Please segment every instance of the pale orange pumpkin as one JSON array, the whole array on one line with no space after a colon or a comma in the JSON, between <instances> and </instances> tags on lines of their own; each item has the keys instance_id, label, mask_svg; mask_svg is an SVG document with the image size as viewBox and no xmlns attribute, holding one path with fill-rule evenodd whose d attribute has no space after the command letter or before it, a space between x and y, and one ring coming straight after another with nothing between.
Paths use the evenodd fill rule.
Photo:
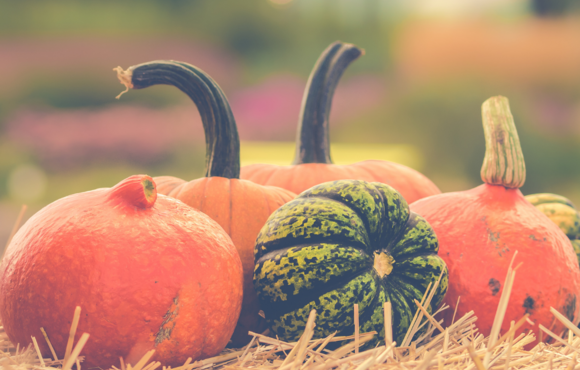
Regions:
<instances>
[{"instance_id":1,"label":"pale orange pumpkin","mask_svg":"<svg viewBox=\"0 0 580 370\"><path fill-rule=\"evenodd\" d=\"M83 368L109 368L114 365L119 366L119 356L134 366L149 350L156 350L152 361L159 361L165 366L179 367L189 358L199 360L217 355L225 348L235 327L242 305L242 264L231 239L217 223L204 214L170 197L157 194L154 181L147 175L134 175L111 187L66 196L48 205L31 217L16 234L8 247L0 268L0 313L5 331L12 343L23 348L32 343L31 336L35 336L44 358L53 356L40 330L44 328L59 359L64 359L75 307L82 308L75 343L87 332L90 336L81 353L85 358Z\"/></svg>"},{"instance_id":2,"label":"pale orange pumpkin","mask_svg":"<svg viewBox=\"0 0 580 370\"><path fill-rule=\"evenodd\" d=\"M525 324L515 335L529 328L538 334L540 324L559 334L565 327L563 323L555 319L550 310L552 306L576 324L580 321L580 271L574 250L566 235L549 219L525 199L519 188L524 184L526 171L518 136L509 107L507 98L493 96L482 105L482 112L486 146L486 151L481 173L483 184L469 190L439 194L419 200L410 205L411 210L424 217L437 234L439 242L439 254L449 267L449 288L444 302L451 307L443 313L446 325L450 325L454 316L461 317L472 309L478 318L477 323L480 332L486 336L490 335L508 269L517 250L516 264L522 263L512 288L502 327L503 332L509 330L511 320L517 320L527 313L536 325L532 326Z\"/></svg>"},{"instance_id":3,"label":"pale orange pumpkin","mask_svg":"<svg viewBox=\"0 0 580 370\"><path fill-rule=\"evenodd\" d=\"M300 115L296 145L295 159L291 166L280 166L268 164L256 164L245 166L241 169L241 177L260 184L278 186L289 190L297 194L313 186L324 182L345 179L353 179L382 182L395 188L409 203L424 197L441 193L434 183L418 171L398 163L380 160L368 160L348 165L334 165L330 157L329 118L333 94L340 78L348 65L362 55L364 51L353 45L335 41L322 53L310 75L306 88Z\"/></svg>"},{"instance_id":4,"label":"pale orange pumpkin","mask_svg":"<svg viewBox=\"0 0 580 370\"><path fill-rule=\"evenodd\" d=\"M296 196L293 193L281 188L260 185L250 181L239 179L240 162L239 153L239 140L236 124L228 102L220 87L204 72L189 64L171 61L156 61L131 67L126 71L119 70L119 78L130 88L139 89L158 84L173 85L189 96L196 105L201 116L204 127L206 142L206 177L189 181L169 176L155 177L158 192L175 198L203 212L216 221L231 237L241 258L244 274L244 293L242 309L236 329L232 337L232 346L240 346L246 344L251 338L247 331L259 332L265 330L265 321L259 314L260 310L252 279L254 264L253 248L258 233L272 212Z\"/></svg>"}]
</instances>

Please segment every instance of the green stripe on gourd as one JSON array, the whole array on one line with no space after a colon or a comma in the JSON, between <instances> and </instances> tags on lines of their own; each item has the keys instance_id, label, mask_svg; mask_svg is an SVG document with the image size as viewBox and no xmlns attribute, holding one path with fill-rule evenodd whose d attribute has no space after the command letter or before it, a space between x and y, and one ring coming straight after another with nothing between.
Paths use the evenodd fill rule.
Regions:
<instances>
[{"instance_id":1,"label":"green stripe on gourd","mask_svg":"<svg viewBox=\"0 0 580 370\"><path fill-rule=\"evenodd\" d=\"M335 244L320 243L316 245L293 247L286 250L275 251L261 260L255 268L255 287L261 290L263 297L267 297L272 303L288 301L288 296L298 295L304 290L313 290L327 283L332 279L352 276L362 269L372 267L372 261L369 262L366 254L355 248L342 246Z\"/></svg>"},{"instance_id":2,"label":"green stripe on gourd","mask_svg":"<svg viewBox=\"0 0 580 370\"><path fill-rule=\"evenodd\" d=\"M580 214L569 199L560 195L548 193L539 193L525 196L525 198L550 219L567 235L571 242L580 265Z\"/></svg>"},{"instance_id":3,"label":"green stripe on gourd","mask_svg":"<svg viewBox=\"0 0 580 370\"><path fill-rule=\"evenodd\" d=\"M430 313L441 303L447 290L448 279L446 265L438 255L438 242L432 229L422 217L410 212L407 203L398 192L388 185L354 180L340 180L319 185L307 190L272 214L258 236L255 249L254 285L263 310L273 332L283 340L294 341L301 335L311 310L317 309L315 337L324 337L336 331L340 334L351 335L354 331L353 321L354 303L359 305L361 331L377 331L380 336L365 345L372 346L384 338L383 305L387 300L392 303L393 336L398 343L402 342L417 308L414 299L421 300L428 285L443 276L431 303L427 308Z\"/></svg>"},{"instance_id":4,"label":"green stripe on gourd","mask_svg":"<svg viewBox=\"0 0 580 370\"><path fill-rule=\"evenodd\" d=\"M575 208L573 203L567 198L563 196L557 194L547 193L538 193L534 194L526 195L525 197L529 202L535 206L546 203L550 204L557 203L567 205L570 207Z\"/></svg>"},{"instance_id":5,"label":"green stripe on gourd","mask_svg":"<svg viewBox=\"0 0 580 370\"><path fill-rule=\"evenodd\" d=\"M518 135L510 109L508 99L502 96L496 96L485 101L482 106L482 115L486 148L484 159L480 174L483 181L488 184L493 185L501 185L507 188L520 188L524 184L526 176L525 164Z\"/></svg>"},{"instance_id":6,"label":"green stripe on gourd","mask_svg":"<svg viewBox=\"0 0 580 370\"><path fill-rule=\"evenodd\" d=\"M311 310L316 308L317 312L316 325L314 337L319 338L325 337L335 332L342 333L345 327L353 327L354 321L354 304L359 303L359 312L366 310L372 302L377 290L377 281L371 273L366 273L348 281L346 285L334 290L321 295L314 300L303 306L291 312L278 316L270 321L271 327L274 331L281 339L285 338L288 340L298 339L294 333L302 333ZM320 306L325 308L319 311Z\"/></svg>"}]
</instances>

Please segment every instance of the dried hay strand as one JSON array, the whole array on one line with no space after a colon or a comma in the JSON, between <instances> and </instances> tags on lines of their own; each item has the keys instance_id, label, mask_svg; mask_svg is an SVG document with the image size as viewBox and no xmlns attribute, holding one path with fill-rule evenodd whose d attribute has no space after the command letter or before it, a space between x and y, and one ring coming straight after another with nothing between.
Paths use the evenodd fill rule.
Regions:
<instances>
[{"instance_id":1,"label":"dried hay strand","mask_svg":"<svg viewBox=\"0 0 580 370\"><path fill-rule=\"evenodd\" d=\"M515 331L527 322L533 325L526 314L516 322L512 321L509 330L500 336L500 331L507 307L508 300L518 266L514 268L510 265L492 328L492 335L486 337L477 331L475 314L472 310L446 328L434 316L448 307L444 306L432 315L427 309L440 280L428 288L421 302L415 301L417 308L416 315L401 346L392 340L391 307L387 302L384 306L385 320L385 332L384 345L362 351L363 345L373 338L376 332L362 333L356 328L352 336L337 336L333 334L325 338L312 339L316 322L316 310L310 313L304 332L298 341L290 343L272 337L266 332L261 334L249 332L254 337L247 346L239 349L227 349L215 357L193 362L190 357L182 366L172 368L151 360L155 350L148 351L135 366L120 358L119 367L113 366L110 370L206 370L210 369L237 370L373 370L384 369L421 370L433 369L442 370L460 369L465 370L550 369L580 369L580 364L576 357L580 351L580 330L570 320L552 307L551 314L566 326L568 332L558 335L539 324L540 333L549 336L552 343L538 343L529 351L524 347L537 339L531 330L515 336ZM49 339L49 334L42 330L44 338L51 350L53 358L41 358L36 338L32 338L33 343L26 348L14 347L0 325L0 366L5 370L52 369L71 370L74 365L80 370L83 358L79 355L90 336L85 332L74 346L73 341L80 316L80 308L76 308L64 359L58 359ZM334 350L327 349L328 343L338 342L343 345ZM424 327L426 328L418 338L414 336Z\"/></svg>"}]
</instances>

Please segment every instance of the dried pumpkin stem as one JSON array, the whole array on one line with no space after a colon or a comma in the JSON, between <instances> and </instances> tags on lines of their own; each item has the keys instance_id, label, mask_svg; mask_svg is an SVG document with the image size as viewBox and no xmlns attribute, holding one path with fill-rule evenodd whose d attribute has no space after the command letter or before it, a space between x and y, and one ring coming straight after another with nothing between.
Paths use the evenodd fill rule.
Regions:
<instances>
[{"instance_id":1,"label":"dried pumpkin stem","mask_svg":"<svg viewBox=\"0 0 580 370\"><path fill-rule=\"evenodd\" d=\"M129 91L129 89L133 88L133 86L131 82L132 74L132 69L130 68L126 70L124 70L119 66L115 68L112 69L117 72L117 76L120 81L127 88L116 96L116 99L120 99L121 96L125 93Z\"/></svg>"},{"instance_id":2,"label":"dried pumpkin stem","mask_svg":"<svg viewBox=\"0 0 580 370\"><path fill-rule=\"evenodd\" d=\"M482 106L482 115L486 146L485 156L481 172L481 177L484 182L491 185L501 185L507 188L519 188L524 185L526 175L525 164L518 135L510 109L508 99L501 96L496 96L485 101Z\"/></svg>"},{"instance_id":3,"label":"dried pumpkin stem","mask_svg":"<svg viewBox=\"0 0 580 370\"><path fill-rule=\"evenodd\" d=\"M150 86L162 84L174 86L189 96L196 106L201 117L205 133L206 149L206 177L218 176L233 179L239 178L240 170L240 162L239 139L236 123L227 98L217 83L207 74L200 69L187 63L172 61L155 61L133 66L124 71L119 67L115 68L118 74L119 80L129 89L142 89Z\"/></svg>"},{"instance_id":4,"label":"dried pumpkin stem","mask_svg":"<svg viewBox=\"0 0 580 370\"><path fill-rule=\"evenodd\" d=\"M351 44L342 43L337 41L330 45L321 55L317 61L309 77L302 103L298 127L295 158L293 164L316 163L332 163L330 152L329 127L329 118L333 96L337 85L342 75L348 66L360 56L364 54L363 50Z\"/></svg>"}]
</instances>

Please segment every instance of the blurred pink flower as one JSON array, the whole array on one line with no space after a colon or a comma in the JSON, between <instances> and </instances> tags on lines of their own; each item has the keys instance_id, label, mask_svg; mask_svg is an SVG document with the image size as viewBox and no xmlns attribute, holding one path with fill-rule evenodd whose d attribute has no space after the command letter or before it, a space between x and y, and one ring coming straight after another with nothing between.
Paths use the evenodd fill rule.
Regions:
<instances>
[{"instance_id":1,"label":"blurred pink flower","mask_svg":"<svg viewBox=\"0 0 580 370\"><path fill-rule=\"evenodd\" d=\"M57 110L53 109L19 110L6 121L6 134L9 140L33 150L46 166L53 168L70 168L97 161L126 161L143 164L153 163L164 159L174 151L177 145L205 145L202 123L195 106L191 103L164 109L153 109L140 106L122 105L96 109ZM281 75L272 77L259 85L240 90L231 95L231 104L242 140L269 140L273 139L294 140L305 81L297 77ZM384 99L386 89L378 78L371 76L358 76L346 81L339 86L335 97L330 122L335 125L347 122L381 104Z\"/></svg>"},{"instance_id":2,"label":"blurred pink flower","mask_svg":"<svg viewBox=\"0 0 580 370\"><path fill-rule=\"evenodd\" d=\"M47 166L54 168L65 168L77 166L89 162L103 160L123 161L128 160L141 164L155 162L167 155L179 144L205 145L201 121L194 106L182 106L161 110L157 110L136 106L125 105L96 110L82 109L65 111L57 110L25 110L17 112L7 123L6 134L9 140L32 149Z\"/></svg>"},{"instance_id":3,"label":"blurred pink flower","mask_svg":"<svg viewBox=\"0 0 580 370\"><path fill-rule=\"evenodd\" d=\"M231 94L230 101L238 126L241 137L248 140L266 140L270 139L283 140L293 139L297 126L302 99L306 83L304 79L290 75L276 75L267 79L261 84L243 89ZM379 76L363 75L341 81L337 88L333 101L330 121L330 125L337 125L351 120L364 113L381 105L385 98L387 89Z\"/></svg>"}]
</instances>

